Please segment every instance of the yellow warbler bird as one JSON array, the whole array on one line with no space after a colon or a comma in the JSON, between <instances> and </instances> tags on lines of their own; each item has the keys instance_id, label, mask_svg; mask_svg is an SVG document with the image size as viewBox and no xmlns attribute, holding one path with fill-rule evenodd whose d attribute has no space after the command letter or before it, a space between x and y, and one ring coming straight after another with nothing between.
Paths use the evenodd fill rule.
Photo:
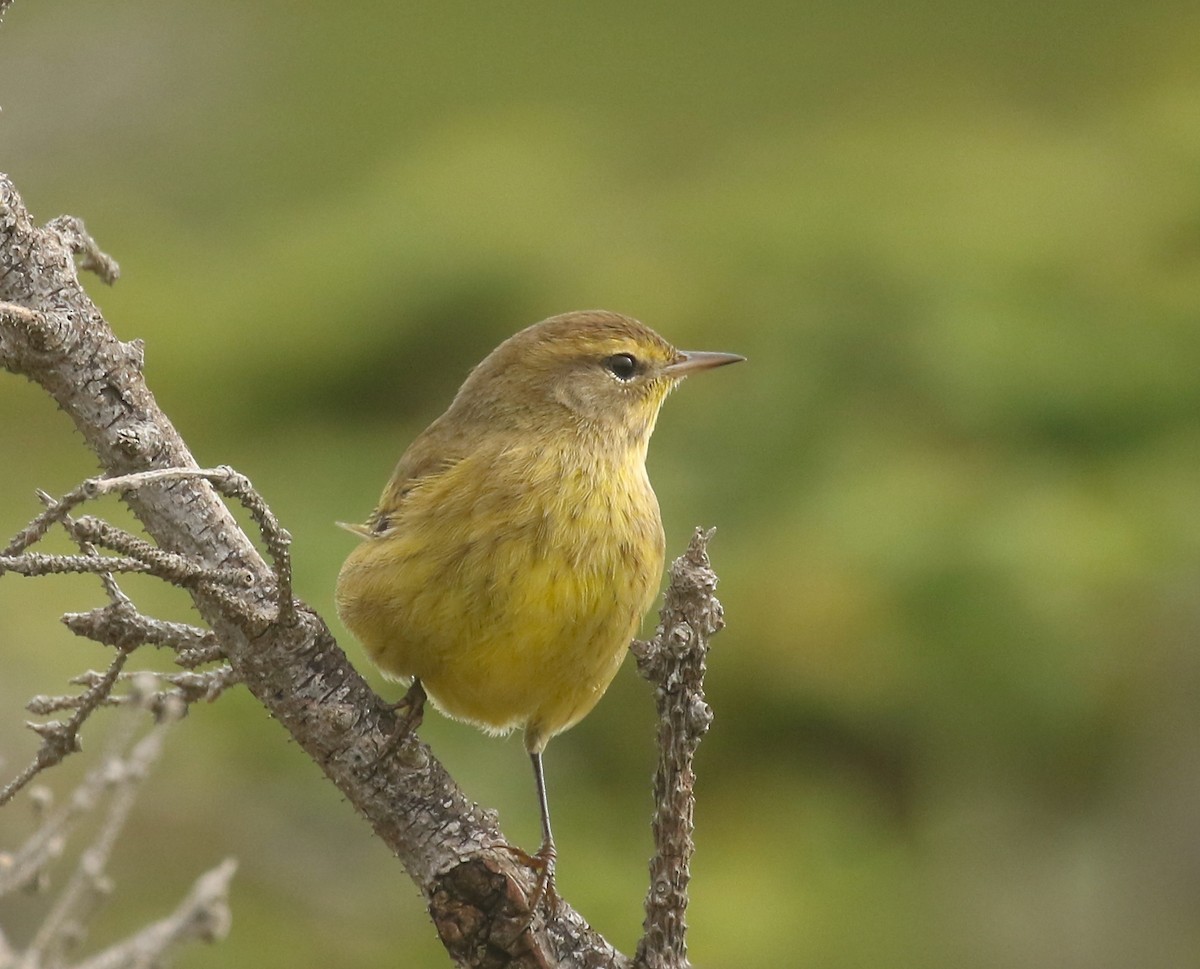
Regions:
<instances>
[{"instance_id":1,"label":"yellow warbler bird","mask_svg":"<svg viewBox=\"0 0 1200 969\"><path fill-rule=\"evenodd\" d=\"M688 374L745 359L735 354L678 351L640 321L604 310L559 315L524 329L501 344L470 373L447 411L418 436L403 454L372 515L353 530L363 538L340 569L336 597L338 613L385 675L414 683L406 699L409 725L418 720L426 694L443 713L498 734L520 727L534 767L544 840L535 857L519 853L540 872L534 904L546 888L553 897L554 850L541 756L549 739L580 721L605 693L657 592L663 565L664 539L657 500L644 469L648 443L664 398Z\"/></svg>"}]
</instances>

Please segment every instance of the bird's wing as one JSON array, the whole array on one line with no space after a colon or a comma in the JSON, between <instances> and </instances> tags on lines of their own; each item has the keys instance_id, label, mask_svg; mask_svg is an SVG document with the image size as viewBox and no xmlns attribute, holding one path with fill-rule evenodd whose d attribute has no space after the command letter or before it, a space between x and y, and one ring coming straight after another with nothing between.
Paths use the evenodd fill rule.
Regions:
<instances>
[{"instance_id":1,"label":"bird's wing","mask_svg":"<svg viewBox=\"0 0 1200 969\"><path fill-rule=\"evenodd\" d=\"M362 525L344 526L363 537L378 537L388 531L401 511L407 497L415 488L440 476L460 462L469 452L465 439L461 434L446 433L446 425L438 420L415 439L401 457L373 512Z\"/></svg>"}]
</instances>

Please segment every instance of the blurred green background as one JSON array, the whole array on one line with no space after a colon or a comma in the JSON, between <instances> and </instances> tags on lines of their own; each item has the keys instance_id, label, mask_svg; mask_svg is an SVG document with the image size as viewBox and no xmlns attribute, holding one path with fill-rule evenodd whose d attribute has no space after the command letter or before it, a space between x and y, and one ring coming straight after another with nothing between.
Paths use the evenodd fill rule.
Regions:
<instances>
[{"instance_id":1,"label":"blurred green background","mask_svg":"<svg viewBox=\"0 0 1200 969\"><path fill-rule=\"evenodd\" d=\"M560 310L601 306L637 315L682 347L743 352L750 363L688 384L665 408L649 459L674 556L697 524L719 526L712 550L730 626L715 642L708 683L717 721L699 756L698 842L690 916L692 959L707 967L1176 967L1200 962L1200 8L1183 2L687 4L130 3L15 4L0 31L0 159L38 219L77 214L124 269L116 288L87 284L122 339L145 338L148 380L202 463L232 463L251 477L295 536L298 592L333 622L333 578L352 541L331 523L365 516L404 444L445 406L468 368L510 332ZM250 699L235 693L181 724L115 858L116 896L91 942L98 945L164 913L195 875L229 853L239 857L232 937L218 949L189 949L182 966L446 966L414 888L361 820ZM599 709L547 753L563 892L615 945L632 952L642 920L653 753L652 698L628 665ZM58 613L100 603L94 581L0 581L0 750L8 777L35 749L21 704L106 658L56 624ZM37 511L33 488L64 492L95 467L66 421L34 387L0 377L0 524L8 535ZM499 810L506 833L526 846L538 840L533 792L522 747L431 716L422 731L473 797ZM45 902L25 898L0 912L18 942ZM147 584L130 584L145 607L186 617L186 605ZM0 814L0 840L10 846L32 822L23 803ZM85 762L48 778L61 795Z\"/></svg>"}]
</instances>

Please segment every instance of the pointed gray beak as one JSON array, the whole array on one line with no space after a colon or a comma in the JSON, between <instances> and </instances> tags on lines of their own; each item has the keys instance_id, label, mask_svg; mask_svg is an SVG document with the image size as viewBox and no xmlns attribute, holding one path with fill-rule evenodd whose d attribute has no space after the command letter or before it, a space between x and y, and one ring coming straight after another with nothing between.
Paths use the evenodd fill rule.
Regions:
<instances>
[{"instance_id":1,"label":"pointed gray beak","mask_svg":"<svg viewBox=\"0 0 1200 969\"><path fill-rule=\"evenodd\" d=\"M676 360L664 368L663 372L672 377L681 378L691 373L743 361L747 358L740 355L727 353L700 351L680 351Z\"/></svg>"}]
</instances>

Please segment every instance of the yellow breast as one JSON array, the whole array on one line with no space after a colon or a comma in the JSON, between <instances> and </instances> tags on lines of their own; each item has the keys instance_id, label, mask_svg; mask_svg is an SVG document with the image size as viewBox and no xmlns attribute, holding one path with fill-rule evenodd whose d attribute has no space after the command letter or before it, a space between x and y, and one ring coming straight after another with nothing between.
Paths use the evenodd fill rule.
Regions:
<instances>
[{"instance_id":1,"label":"yellow breast","mask_svg":"<svg viewBox=\"0 0 1200 969\"><path fill-rule=\"evenodd\" d=\"M441 473L420 480L404 498L385 532L367 539L350 555L338 578L338 611L384 673L400 678L419 677L433 701L448 714L498 732L524 726L532 750L588 713L608 686L657 591L665 544L657 504L639 453L619 462L581 463L577 453L511 444L467 457Z\"/></svg>"}]
</instances>

